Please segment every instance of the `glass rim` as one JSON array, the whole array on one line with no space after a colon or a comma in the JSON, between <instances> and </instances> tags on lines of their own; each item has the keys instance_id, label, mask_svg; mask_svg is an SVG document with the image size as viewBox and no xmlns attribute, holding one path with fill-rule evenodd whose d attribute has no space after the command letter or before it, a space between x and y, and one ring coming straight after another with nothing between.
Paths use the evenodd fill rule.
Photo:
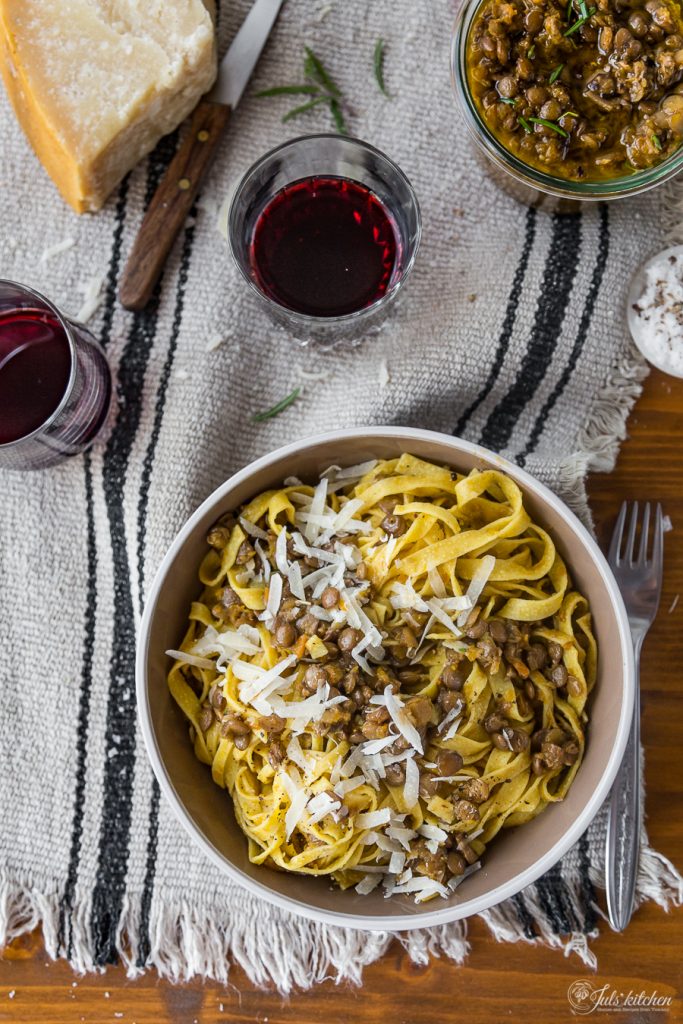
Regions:
<instances>
[{"instance_id":1,"label":"glass rim","mask_svg":"<svg viewBox=\"0 0 683 1024\"><path fill-rule=\"evenodd\" d=\"M415 190L406 174L399 165L378 148L359 138L334 132L326 132L299 136L279 144L268 151L251 164L240 180L232 196L228 213L227 224L228 245L234 262L253 293L276 309L285 311L302 324L316 326L352 323L380 309L392 299L412 270L420 245L422 233L422 221L420 205ZM319 316L303 313L275 300L258 286L245 268L236 250L235 233L235 224L238 202L244 190L259 169L285 150L299 146L303 143L319 141L324 139L349 144L371 153L387 163L405 186L415 210L416 228L412 251L399 276L385 293L370 304L352 312L336 316Z\"/></svg>"},{"instance_id":2,"label":"glass rim","mask_svg":"<svg viewBox=\"0 0 683 1024\"><path fill-rule=\"evenodd\" d=\"M450 57L452 86L469 131L481 149L498 167L537 190L559 198L588 202L624 198L642 193L669 180L683 168L683 144L670 156L659 164L619 178L578 182L548 174L527 164L504 147L490 130L478 110L472 98L468 80L465 56L467 40L472 23L478 11L489 0L464 0L455 18L452 35Z\"/></svg>"},{"instance_id":3,"label":"glass rim","mask_svg":"<svg viewBox=\"0 0 683 1024\"><path fill-rule=\"evenodd\" d=\"M32 287L10 279L0 278L0 287L7 286L14 288L29 294L45 305L48 311L55 316L64 331L69 347L71 362L69 378L63 395L58 405L48 417L32 431L12 441L0 443L0 451L4 451L21 444L42 433L55 422L67 404L75 385L77 359L75 343L69 323L56 306L45 296L40 292ZM19 309L24 307L15 307Z\"/></svg>"}]
</instances>

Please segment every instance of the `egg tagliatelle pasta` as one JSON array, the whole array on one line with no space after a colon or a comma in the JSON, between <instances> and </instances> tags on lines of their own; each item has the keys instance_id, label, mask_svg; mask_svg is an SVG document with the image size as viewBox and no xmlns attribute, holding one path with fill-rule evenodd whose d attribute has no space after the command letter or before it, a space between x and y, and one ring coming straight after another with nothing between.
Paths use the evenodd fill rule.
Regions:
<instances>
[{"instance_id":1,"label":"egg tagliatelle pasta","mask_svg":"<svg viewBox=\"0 0 683 1024\"><path fill-rule=\"evenodd\" d=\"M339 886L364 894L381 885L387 894L410 894L418 901L448 895L480 865L486 849L502 828L523 825L567 793L583 756L588 697L596 677L596 648L587 601L574 587L550 535L525 510L522 490L506 473L488 469L462 474L404 453L400 458L326 470L312 486L293 478L221 518L208 534L208 548L198 572L203 591L189 609L189 624L168 676L170 691L189 722L196 756L210 767L214 783L228 790L253 863L302 874L331 876ZM215 814L227 813L217 795Z\"/></svg>"}]
</instances>

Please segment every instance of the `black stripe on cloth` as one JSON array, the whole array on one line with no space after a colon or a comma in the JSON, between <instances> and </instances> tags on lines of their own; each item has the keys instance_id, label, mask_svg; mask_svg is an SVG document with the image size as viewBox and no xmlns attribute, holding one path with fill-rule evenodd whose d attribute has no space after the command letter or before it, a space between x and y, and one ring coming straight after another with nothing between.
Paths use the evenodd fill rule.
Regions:
<instances>
[{"instance_id":1,"label":"black stripe on cloth","mask_svg":"<svg viewBox=\"0 0 683 1024\"><path fill-rule=\"evenodd\" d=\"M148 834L146 856L146 868L142 894L140 902L140 917L137 958L136 963L137 967L141 968L145 967L151 951L150 916L155 877L158 842L160 790L156 776L153 775L148 820Z\"/></svg>"},{"instance_id":2,"label":"black stripe on cloth","mask_svg":"<svg viewBox=\"0 0 683 1024\"><path fill-rule=\"evenodd\" d=\"M485 384L475 399L462 414L452 433L459 437L464 431L468 421L488 396L499 375L514 327L517 312L531 252L535 241L537 213L536 207L529 207L526 217L524 241L519 261L514 275L503 322L493 362Z\"/></svg>"},{"instance_id":3,"label":"black stripe on cloth","mask_svg":"<svg viewBox=\"0 0 683 1024\"><path fill-rule=\"evenodd\" d=\"M119 406L115 423L104 453L102 483L110 530L114 588L113 637L104 743L104 780L97 871L93 895L91 919L95 963L100 966L117 961L116 939L123 905L128 864L135 761L135 615L131 590L130 565L126 541L124 497L128 466L141 418L143 385L157 327L160 281L147 308L134 314L119 366L118 381ZM163 138L149 159L145 203L147 207L176 148L177 135Z\"/></svg>"},{"instance_id":4,"label":"black stripe on cloth","mask_svg":"<svg viewBox=\"0 0 683 1024\"><path fill-rule=\"evenodd\" d=\"M195 232L194 226L192 222L196 214L196 206L190 211L190 223L186 229L184 236L177 283L175 305L169 345L165 362L159 381L152 432L143 463L138 510L137 570L138 572L141 613L143 608L144 576L144 553L146 538L146 520L151 479L155 455L163 419L168 385L177 347L177 342L183 315L185 294Z\"/></svg>"},{"instance_id":5,"label":"black stripe on cloth","mask_svg":"<svg viewBox=\"0 0 683 1024\"><path fill-rule=\"evenodd\" d=\"M557 864L535 883L544 911L556 933L560 935L565 935L579 929L578 919L572 907L572 901L567 884L562 876L560 864Z\"/></svg>"},{"instance_id":6,"label":"black stripe on cloth","mask_svg":"<svg viewBox=\"0 0 683 1024\"><path fill-rule=\"evenodd\" d=\"M563 923L555 895L547 874L536 881L535 885L539 899L538 900L546 917L550 923L554 933L560 935L565 934L571 929L563 927Z\"/></svg>"},{"instance_id":7,"label":"black stripe on cloth","mask_svg":"<svg viewBox=\"0 0 683 1024\"><path fill-rule=\"evenodd\" d=\"M129 189L130 173L121 183L117 199L112 251L106 279L102 324L99 336L100 343L106 348L110 342L116 299L116 294L121 256L126 207Z\"/></svg>"},{"instance_id":8,"label":"black stripe on cloth","mask_svg":"<svg viewBox=\"0 0 683 1024\"><path fill-rule=\"evenodd\" d=\"M537 936L534 920L527 907L522 894L518 893L511 897L510 901L513 905L515 909L526 938L533 941Z\"/></svg>"},{"instance_id":9,"label":"black stripe on cloth","mask_svg":"<svg viewBox=\"0 0 683 1024\"><path fill-rule=\"evenodd\" d=\"M83 657L76 741L76 778L73 807L70 850L65 887L60 903L59 944L64 949L68 921L67 959L71 957L72 947L71 914L80 861L83 821L86 773L87 741L92 683L92 670L97 602L96 578L97 570L97 553L95 528L91 453L87 452L84 457L86 509L87 556L86 609L85 613ZM110 259L107 272L103 313L99 339L105 349L110 339L114 308L116 283L119 268L128 189L128 177L122 181L117 197Z\"/></svg>"},{"instance_id":10,"label":"black stripe on cloth","mask_svg":"<svg viewBox=\"0 0 683 1024\"><path fill-rule=\"evenodd\" d=\"M536 448L549 414L561 398L582 353L602 283L609 254L610 240L608 204L602 203L600 207L600 225L597 255L582 315L574 344L567 363L555 387L540 411L522 455L522 460L526 459Z\"/></svg>"},{"instance_id":11,"label":"black stripe on cloth","mask_svg":"<svg viewBox=\"0 0 683 1024\"><path fill-rule=\"evenodd\" d=\"M97 553L95 529L91 454L87 451L84 456L84 466L87 532L87 571L83 653L76 739L76 775L72 819L71 840L66 882L60 903L59 944L63 950L66 944L66 956L70 959L72 951L72 934L71 919L74 894L77 880L83 831L83 821L87 758L87 738L91 698L97 600L96 578L97 574ZM66 939L67 919L68 923L68 940Z\"/></svg>"},{"instance_id":12,"label":"black stripe on cloth","mask_svg":"<svg viewBox=\"0 0 683 1024\"><path fill-rule=\"evenodd\" d=\"M103 799L97 870L91 919L95 949L95 962L100 966L117 960L115 939L124 895L128 858L135 756L135 700L134 695L135 617L130 586L130 569L126 541L123 501L128 462L139 424L141 411L141 394L145 372L156 329L158 293L148 308L135 316L119 369L119 389L126 399L122 404L105 452L103 464L103 488L111 536L114 589L113 639L106 721Z\"/></svg>"},{"instance_id":13,"label":"black stripe on cloth","mask_svg":"<svg viewBox=\"0 0 683 1024\"><path fill-rule=\"evenodd\" d=\"M190 222L185 232L181 254L176 293L175 307L169 346L158 389L152 433L144 460L138 510L138 531L137 560L140 600L140 610L142 613L144 586L144 563L147 515L150 486L156 451L164 414L168 385L177 347L178 338L183 316L185 293L195 233L193 221L197 211L194 207L190 214ZM154 887L158 836L159 802L160 793L157 778L153 776L149 816L145 875L141 903L138 956L137 963L140 968L144 966L150 953L151 941L149 930L151 903Z\"/></svg>"},{"instance_id":14,"label":"black stripe on cloth","mask_svg":"<svg viewBox=\"0 0 683 1024\"><path fill-rule=\"evenodd\" d=\"M583 932L590 933L595 929L597 922L597 915L595 910L596 896L595 889L589 875L589 869L590 865L588 852L589 848L588 831L581 836L578 845L579 865L584 908Z\"/></svg>"},{"instance_id":15,"label":"black stripe on cloth","mask_svg":"<svg viewBox=\"0 0 683 1024\"><path fill-rule=\"evenodd\" d=\"M552 234L529 342L514 383L489 416L481 435L480 444L498 451L505 448L521 414L540 386L550 365L559 340L577 269L581 246L581 215L556 213L552 219Z\"/></svg>"},{"instance_id":16,"label":"black stripe on cloth","mask_svg":"<svg viewBox=\"0 0 683 1024\"><path fill-rule=\"evenodd\" d=\"M570 931L576 931L580 929L580 925L577 914L567 881L563 878L561 867L561 862L558 862L548 873L561 913L563 924L569 925Z\"/></svg>"}]
</instances>

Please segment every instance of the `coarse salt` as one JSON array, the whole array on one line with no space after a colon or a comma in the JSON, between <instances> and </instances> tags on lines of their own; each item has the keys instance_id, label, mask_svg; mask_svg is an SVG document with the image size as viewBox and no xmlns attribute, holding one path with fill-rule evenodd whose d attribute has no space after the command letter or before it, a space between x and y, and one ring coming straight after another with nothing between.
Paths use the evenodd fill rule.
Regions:
<instances>
[{"instance_id":1,"label":"coarse salt","mask_svg":"<svg viewBox=\"0 0 683 1024\"><path fill-rule=\"evenodd\" d=\"M644 290L631 307L635 316L630 319L643 353L661 368L674 374L683 375L683 253L663 254L646 268Z\"/></svg>"}]
</instances>

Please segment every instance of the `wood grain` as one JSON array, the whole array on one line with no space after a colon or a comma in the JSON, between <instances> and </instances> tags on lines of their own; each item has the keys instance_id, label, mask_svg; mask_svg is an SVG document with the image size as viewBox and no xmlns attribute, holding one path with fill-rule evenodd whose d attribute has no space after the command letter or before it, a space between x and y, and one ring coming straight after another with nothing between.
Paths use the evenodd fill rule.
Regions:
<instances>
[{"instance_id":1,"label":"wood grain","mask_svg":"<svg viewBox=\"0 0 683 1024\"><path fill-rule=\"evenodd\" d=\"M683 1020L683 912L666 913L651 903L638 910L624 935L613 934L606 924L593 947L600 961L595 976L574 956L524 944L495 944L480 920L470 921L471 954L462 968L442 958L422 967L411 964L397 943L382 960L367 969L361 989L327 983L284 1000L277 993L256 991L239 969L232 969L230 989L201 981L174 987L151 973L131 982L120 967L109 969L105 974L77 978L64 962L48 963L37 933L13 945L0 962L0 1020L22 1024L116 1024L205 1024L258 1022L262 1024L344 1024L438 1024L463 1021L469 1024L496 1024L508 1020L544 1024L576 1020L568 1005L567 990L571 981L587 977L595 986L610 985L618 992L656 993L673 998L670 1010L597 1011L590 1019L608 1018L618 1024L658 1024ZM591 503L601 541L607 541L620 501L634 497L661 500L675 528L666 538L664 587L660 614L646 642L643 667L643 738L647 752L646 768L648 825L652 844L679 865L683 866L683 771L680 686L683 657L683 475L680 468L683 439L683 383L653 372L629 423L631 437L623 446L616 472L590 480Z\"/></svg>"},{"instance_id":2,"label":"wood grain","mask_svg":"<svg viewBox=\"0 0 683 1024\"><path fill-rule=\"evenodd\" d=\"M119 290L119 298L123 306L130 310L140 310L147 306L173 243L192 207L204 176L212 163L231 113L231 107L204 99L198 105L193 114L188 131L155 194L143 219L123 273Z\"/></svg>"}]
</instances>

